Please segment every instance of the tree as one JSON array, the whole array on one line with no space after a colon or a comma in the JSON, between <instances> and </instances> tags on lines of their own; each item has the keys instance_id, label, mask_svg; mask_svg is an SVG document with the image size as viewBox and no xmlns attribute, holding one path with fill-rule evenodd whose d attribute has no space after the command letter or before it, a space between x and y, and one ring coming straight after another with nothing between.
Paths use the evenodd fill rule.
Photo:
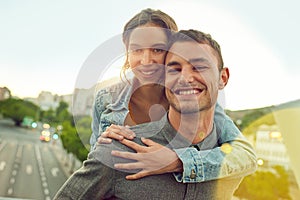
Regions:
<instances>
[{"instance_id":1,"label":"tree","mask_svg":"<svg viewBox=\"0 0 300 200\"><path fill-rule=\"evenodd\" d=\"M55 122L56 119L55 112L54 110L50 108L51 109L44 111L46 110L41 111L40 115L40 119L42 122L46 122L46 123L50 124L54 122Z\"/></svg>"},{"instance_id":2,"label":"tree","mask_svg":"<svg viewBox=\"0 0 300 200\"><path fill-rule=\"evenodd\" d=\"M80 137L79 137L75 127L68 121L65 121L63 124L63 128L61 136L61 141L62 139L63 146L67 151L69 153L73 153L79 160L84 161L87 157L88 151L81 141Z\"/></svg>"},{"instance_id":3,"label":"tree","mask_svg":"<svg viewBox=\"0 0 300 200\"><path fill-rule=\"evenodd\" d=\"M249 199L262 200L268 199L269 200L285 199L288 200L292 198L289 195L289 189L288 174L282 166L275 166L268 171L258 171L251 175L244 178L239 187L236 191L235 195L241 198Z\"/></svg>"},{"instance_id":4,"label":"tree","mask_svg":"<svg viewBox=\"0 0 300 200\"><path fill-rule=\"evenodd\" d=\"M61 102L60 100L59 105L56 109L56 122L62 122L68 120L68 121L72 120L72 118L69 112L68 111L68 104L66 102L62 101Z\"/></svg>"},{"instance_id":5,"label":"tree","mask_svg":"<svg viewBox=\"0 0 300 200\"><path fill-rule=\"evenodd\" d=\"M4 115L2 116L10 118L14 121L16 126L21 126L21 124L25 116L28 117L30 117L36 120L39 112L39 107L32 103L21 99L10 98L0 102L0 112Z\"/></svg>"}]
</instances>

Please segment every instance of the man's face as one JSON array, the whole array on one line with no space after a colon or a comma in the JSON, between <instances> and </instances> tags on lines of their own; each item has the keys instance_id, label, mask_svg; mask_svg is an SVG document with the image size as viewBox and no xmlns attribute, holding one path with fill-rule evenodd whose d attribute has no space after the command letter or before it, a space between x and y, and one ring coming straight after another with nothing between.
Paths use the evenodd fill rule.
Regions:
<instances>
[{"instance_id":1,"label":"man's face","mask_svg":"<svg viewBox=\"0 0 300 200\"><path fill-rule=\"evenodd\" d=\"M180 113L195 113L204 110L209 109L214 106L217 100L218 90L223 88L227 82L229 74L227 69L221 71L221 75L218 69L218 62L215 51L213 48L206 44L202 44L195 42L176 42L171 47L166 57L166 80L165 78L166 95L171 106Z\"/></svg>"}]
</instances>

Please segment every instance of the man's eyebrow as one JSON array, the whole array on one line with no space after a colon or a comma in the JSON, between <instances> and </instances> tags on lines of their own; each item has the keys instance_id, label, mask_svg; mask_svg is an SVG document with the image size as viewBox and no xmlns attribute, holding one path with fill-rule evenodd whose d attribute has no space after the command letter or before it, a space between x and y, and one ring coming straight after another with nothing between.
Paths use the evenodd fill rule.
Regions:
<instances>
[{"instance_id":1,"label":"man's eyebrow","mask_svg":"<svg viewBox=\"0 0 300 200\"><path fill-rule=\"evenodd\" d=\"M199 62L203 62L210 63L208 62L210 61L205 58L191 58L193 59L189 59L188 62L191 63Z\"/></svg>"},{"instance_id":2,"label":"man's eyebrow","mask_svg":"<svg viewBox=\"0 0 300 200\"><path fill-rule=\"evenodd\" d=\"M175 65L179 65L179 62L175 61L170 61L172 62L168 62L166 65L167 67L171 67Z\"/></svg>"}]
</instances>

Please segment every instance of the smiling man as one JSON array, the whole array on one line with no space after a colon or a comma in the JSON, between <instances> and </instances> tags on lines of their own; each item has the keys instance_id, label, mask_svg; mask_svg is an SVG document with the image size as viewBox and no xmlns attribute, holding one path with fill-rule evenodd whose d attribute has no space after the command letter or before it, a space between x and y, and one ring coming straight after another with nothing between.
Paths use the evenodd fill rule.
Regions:
<instances>
[{"instance_id":1,"label":"smiling man","mask_svg":"<svg viewBox=\"0 0 300 200\"><path fill-rule=\"evenodd\" d=\"M223 67L223 63L219 46L209 35L195 30L177 32L172 36L166 60L166 78L165 83L167 100L171 103L169 112L158 121L146 123L131 127L136 134L135 142L142 145L141 137L147 137L164 146L152 153L153 157L164 155L163 151L167 150L181 149L183 154L186 147L193 147L201 152L200 160L210 160L197 170L206 172L196 174L193 168L189 178L196 180L194 183L178 182L171 173L148 176L135 180L126 180L126 176L137 171L115 169L123 166L114 164L123 163L127 164L138 156L132 149L115 140L109 144L98 144L95 150L90 153L82 168L75 172L60 189L54 199L186 199L231 199L234 193L243 177L256 170L256 157L251 146L240 133L233 133L218 135L213 119L219 90L226 86L229 76L229 70ZM230 148L224 151L218 144L228 144ZM166 163L175 162L166 156ZM241 169L248 173L240 173ZM221 173L223 177L216 178ZM215 163L210 165L207 163Z\"/></svg>"},{"instance_id":2,"label":"smiling man","mask_svg":"<svg viewBox=\"0 0 300 200\"><path fill-rule=\"evenodd\" d=\"M188 134L184 136L190 138L193 144L201 142L213 129L213 124L214 110L217 102L218 92L226 86L229 76L229 69L223 67L223 62L219 45L206 34L193 30L181 31L172 38L170 42L171 46L168 54L166 58L166 78L165 83L166 91L166 95L170 104L169 116L169 120L171 124L176 130L182 134ZM186 130L192 129L189 135ZM199 133L196 138L195 133Z\"/></svg>"}]
</instances>

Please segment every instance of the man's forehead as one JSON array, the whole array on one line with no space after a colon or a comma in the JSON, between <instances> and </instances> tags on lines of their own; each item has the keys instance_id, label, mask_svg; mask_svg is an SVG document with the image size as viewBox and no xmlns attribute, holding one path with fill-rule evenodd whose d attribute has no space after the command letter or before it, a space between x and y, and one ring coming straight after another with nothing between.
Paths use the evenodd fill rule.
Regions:
<instances>
[{"instance_id":1,"label":"man's forehead","mask_svg":"<svg viewBox=\"0 0 300 200\"><path fill-rule=\"evenodd\" d=\"M170 48L168 53L173 53L171 54L176 55L188 60L191 58L204 57L211 57L211 54L213 54L213 48L211 47L207 44L202 44L197 42L189 41L181 41L179 42L175 42Z\"/></svg>"}]
</instances>

